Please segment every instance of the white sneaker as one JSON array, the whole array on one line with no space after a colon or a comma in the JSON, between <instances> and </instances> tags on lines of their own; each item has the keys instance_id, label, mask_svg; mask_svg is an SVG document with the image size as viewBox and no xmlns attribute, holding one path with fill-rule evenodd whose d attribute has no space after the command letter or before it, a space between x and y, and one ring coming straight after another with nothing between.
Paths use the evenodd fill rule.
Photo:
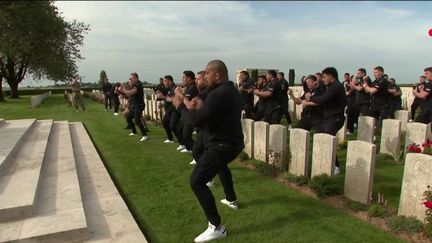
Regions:
<instances>
[{"instance_id":1,"label":"white sneaker","mask_svg":"<svg viewBox=\"0 0 432 243\"><path fill-rule=\"evenodd\" d=\"M134 133L130 133L129 136L135 136L137 134Z\"/></svg>"},{"instance_id":2,"label":"white sneaker","mask_svg":"<svg viewBox=\"0 0 432 243\"><path fill-rule=\"evenodd\" d=\"M118 113L114 113L115 116L118 116Z\"/></svg>"},{"instance_id":3,"label":"white sneaker","mask_svg":"<svg viewBox=\"0 0 432 243\"><path fill-rule=\"evenodd\" d=\"M181 150L185 149L185 146L183 145L179 145L179 147L175 150L179 151L183 151Z\"/></svg>"},{"instance_id":4,"label":"white sneaker","mask_svg":"<svg viewBox=\"0 0 432 243\"><path fill-rule=\"evenodd\" d=\"M143 136L140 140L140 142L146 141L148 138L148 136Z\"/></svg>"},{"instance_id":5,"label":"white sneaker","mask_svg":"<svg viewBox=\"0 0 432 243\"><path fill-rule=\"evenodd\" d=\"M231 202L225 199L222 199L221 202L222 203L228 206L233 209L237 209L236 210L238 209L238 205L236 201Z\"/></svg>"},{"instance_id":6,"label":"white sneaker","mask_svg":"<svg viewBox=\"0 0 432 243\"><path fill-rule=\"evenodd\" d=\"M193 135L197 135L197 131L194 130L193 133Z\"/></svg>"},{"instance_id":7,"label":"white sneaker","mask_svg":"<svg viewBox=\"0 0 432 243\"><path fill-rule=\"evenodd\" d=\"M197 164L196 163L195 159L194 159L188 164L193 165Z\"/></svg>"},{"instance_id":8,"label":"white sneaker","mask_svg":"<svg viewBox=\"0 0 432 243\"><path fill-rule=\"evenodd\" d=\"M413 119L410 119L409 122L413 122Z\"/></svg>"},{"instance_id":9,"label":"white sneaker","mask_svg":"<svg viewBox=\"0 0 432 243\"><path fill-rule=\"evenodd\" d=\"M180 151L182 153L192 153L192 151L188 150L186 148Z\"/></svg>"},{"instance_id":10,"label":"white sneaker","mask_svg":"<svg viewBox=\"0 0 432 243\"><path fill-rule=\"evenodd\" d=\"M174 141L168 139L163 142L165 143L174 143Z\"/></svg>"},{"instance_id":11,"label":"white sneaker","mask_svg":"<svg viewBox=\"0 0 432 243\"><path fill-rule=\"evenodd\" d=\"M194 242L198 243L202 242L206 242L217 239L226 237L227 235L227 231L225 227L225 226L222 225L218 230L213 224L209 223L209 227L202 233L197 237L194 240Z\"/></svg>"},{"instance_id":12,"label":"white sneaker","mask_svg":"<svg viewBox=\"0 0 432 243\"><path fill-rule=\"evenodd\" d=\"M336 166L335 165L334 171L334 175L339 175L340 173L340 168Z\"/></svg>"},{"instance_id":13,"label":"white sneaker","mask_svg":"<svg viewBox=\"0 0 432 243\"><path fill-rule=\"evenodd\" d=\"M348 135L348 136L352 135L352 133L348 131L347 130L346 135Z\"/></svg>"},{"instance_id":14,"label":"white sneaker","mask_svg":"<svg viewBox=\"0 0 432 243\"><path fill-rule=\"evenodd\" d=\"M215 186L215 182L212 180L206 183L207 188L208 187L214 187Z\"/></svg>"}]
</instances>

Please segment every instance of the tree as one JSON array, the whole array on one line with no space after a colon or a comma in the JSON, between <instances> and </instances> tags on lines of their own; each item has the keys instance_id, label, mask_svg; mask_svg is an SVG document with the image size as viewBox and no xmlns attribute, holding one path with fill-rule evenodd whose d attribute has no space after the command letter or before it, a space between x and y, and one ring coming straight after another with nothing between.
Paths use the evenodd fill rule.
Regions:
<instances>
[{"instance_id":1,"label":"tree","mask_svg":"<svg viewBox=\"0 0 432 243\"><path fill-rule=\"evenodd\" d=\"M54 5L54 1L2 1L0 4L0 77L4 78L10 87L11 91L11 98L19 98L18 91L18 86L25 77L27 73L32 75L34 79L39 80L43 77L56 81L65 81L77 74L77 69L76 62L83 59L80 53L79 47L83 45L84 35L90 30L89 26L75 20L68 22L63 18L58 10Z\"/></svg>"},{"instance_id":2,"label":"tree","mask_svg":"<svg viewBox=\"0 0 432 243\"><path fill-rule=\"evenodd\" d=\"M102 86L103 84L107 79L107 75L105 70L102 70L100 74L99 84Z\"/></svg>"}]
</instances>

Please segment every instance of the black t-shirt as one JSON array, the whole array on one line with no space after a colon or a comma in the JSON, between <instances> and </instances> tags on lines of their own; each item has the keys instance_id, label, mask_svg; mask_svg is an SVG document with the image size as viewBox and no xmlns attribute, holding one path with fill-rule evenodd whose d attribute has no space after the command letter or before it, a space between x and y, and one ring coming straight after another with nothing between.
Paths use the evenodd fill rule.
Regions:
<instances>
[{"instance_id":1,"label":"black t-shirt","mask_svg":"<svg viewBox=\"0 0 432 243\"><path fill-rule=\"evenodd\" d=\"M164 102L164 107L166 112L175 110L175 108L172 103L173 102L167 101ZM175 93L176 85L174 85L170 88L167 88L167 93L165 97L171 97L171 98L175 96Z\"/></svg>"},{"instance_id":2,"label":"black t-shirt","mask_svg":"<svg viewBox=\"0 0 432 243\"><path fill-rule=\"evenodd\" d=\"M288 99L288 94L289 84L287 80L284 79L280 81L281 85L282 92L282 96L284 100Z\"/></svg>"},{"instance_id":3,"label":"black t-shirt","mask_svg":"<svg viewBox=\"0 0 432 243\"><path fill-rule=\"evenodd\" d=\"M134 85L133 89L136 89L137 92L132 96L131 95L131 100L133 105L144 105L144 95L143 86L142 82L138 80L136 84Z\"/></svg>"},{"instance_id":4,"label":"black t-shirt","mask_svg":"<svg viewBox=\"0 0 432 243\"><path fill-rule=\"evenodd\" d=\"M389 93L389 102L395 105L401 104L402 100L401 96L396 96L393 94ZM389 82L388 85L388 89L396 89L399 93L401 90L399 86L397 84Z\"/></svg>"},{"instance_id":5,"label":"black t-shirt","mask_svg":"<svg viewBox=\"0 0 432 243\"><path fill-rule=\"evenodd\" d=\"M249 93L246 91L254 87L254 82L250 79L249 79L240 84L240 87L244 88L245 90L240 92L240 96L242 105L249 104L253 104L254 98L254 97L253 93Z\"/></svg>"},{"instance_id":6,"label":"black t-shirt","mask_svg":"<svg viewBox=\"0 0 432 243\"><path fill-rule=\"evenodd\" d=\"M355 95L355 103L358 105L370 104L370 101L371 97L369 93L367 93L363 90L361 91L357 91ZM364 79L357 79L357 83L360 85L363 85L365 81L362 80ZM368 83L372 83L369 77L366 81Z\"/></svg>"},{"instance_id":7,"label":"black t-shirt","mask_svg":"<svg viewBox=\"0 0 432 243\"><path fill-rule=\"evenodd\" d=\"M107 94L111 92L112 84L107 82L108 83L104 83L102 87L102 90L104 94Z\"/></svg>"},{"instance_id":8,"label":"black t-shirt","mask_svg":"<svg viewBox=\"0 0 432 243\"><path fill-rule=\"evenodd\" d=\"M188 98L188 100L191 100L198 95L199 92L197 87L195 83L190 84L192 85L186 86L186 87L184 96Z\"/></svg>"},{"instance_id":9,"label":"black t-shirt","mask_svg":"<svg viewBox=\"0 0 432 243\"><path fill-rule=\"evenodd\" d=\"M162 84L160 84L156 86L155 90L157 90L161 92L164 96L167 94L167 90L165 86Z\"/></svg>"},{"instance_id":10,"label":"black t-shirt","mask_svg":"<svg viewBox=\"0 0 432 243\"><path fill-rule=\"evenodd\" d=\"M271 109L280 108L283 102L282 91L282 87L281 82L276 79L270 81L264 90L271 91L272 93L273 94L269 97L265 98L265 104L266 102L268 108Z\"/></svg>"},{"instance_id":11,"label":"black t-shirt","mask_svg":"<svg viewBox=\"0 0 432 243\"><path fill-rule=\"evenodd\" d=\"M314 95L310 97L311 101L323 107L323 119L326 120L333 117L342 118L344 117L345 109L347 102L344 86L337 80L330 84L327 88L326 93L319 95Z\"/></svg>"},{"instance_id":12,"label":"black t-shirt","mask_svg":"<svg viewBox=\"0 0 432 243\"><path fill-rule=\"evenodd\" d=\"M424 85L423 90L429 94L424 101L423 106L423 111L426 112L432 112L432 81L427 81L429 82L425 82Z\"/></svg>"},{"instance_id":13,"label":"black t-shirt","mask_svg":"<svg viewBox=\"0 0 432 243\"><path fill-rule=\"evenodd\" d=\"M110 93L113 97L114 96L118 97L120 95L116 93L115 92L115 88L118 86L114 85L113 85L110 91Z\"/></svg>"},{"instance_id":14,"label":"black t-shirt","mask_svg":"<svg viewBox=\"0 0 432 243\"><path fill-rule=\"evenodd\" d=\"M371 95L371 102L373 110L378 110L386 108L388 104L389 93L388 92L388 83L389 83L385 78L381 77L381 78L372 82L372 87L374 87L379 90L374 94Z\"/></svg>"},{"instance_id":15,"label":"black t-shirt","mask_svg":"<svg viewBox=\"0 0 432 243\"><path fill-rule=\"evenodd\" d=\"M319 106L308 106L304 107L301 116L302 119L306 119L311 118L321 119L323 115L323 109L321 105L317 105ZM309 92L311 93L311 96L317 96L322 95L326 92L326 88L324 84L321 82L319 82L319 86L312 90L308 90L300 97L301 101L305 99L305 94Z\"/></svg>"}]
</instances>

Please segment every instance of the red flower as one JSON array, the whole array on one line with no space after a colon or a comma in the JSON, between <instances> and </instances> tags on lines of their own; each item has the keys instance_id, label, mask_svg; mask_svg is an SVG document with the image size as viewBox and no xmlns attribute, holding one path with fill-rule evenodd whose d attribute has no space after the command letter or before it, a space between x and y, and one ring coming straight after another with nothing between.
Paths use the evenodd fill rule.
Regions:
<instances>
[{"instance_id":1,"label":"red flower","mask_svg":"<svg viewBox=\"0 0 432 243\"><path fill-rule=\"evenodd\" d=\"M432 201L427 201L422 204L426 205L424 206L430 209L432 209Z\"/></svg>"},{"instance_id":2,"label":"red flower","mask_svg":"<svg viewBox=\"0 0 432 243\"><path fill-rule=\"evenodd\" d=\"M417 147L415 151L417 153L421 153L422 149L421 151L421 148Z\"/></svg>"}]
</instances>

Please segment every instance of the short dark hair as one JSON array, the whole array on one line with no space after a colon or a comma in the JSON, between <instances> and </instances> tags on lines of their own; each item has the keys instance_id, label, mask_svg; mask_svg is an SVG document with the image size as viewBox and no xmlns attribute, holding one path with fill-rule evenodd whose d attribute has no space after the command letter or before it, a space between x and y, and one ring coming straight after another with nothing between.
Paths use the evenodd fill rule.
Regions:
<instances>
[{"instance_id":1,"label":"short dark hair","mask_svg":"<svg viewBox=\"0 0 432 243\"><path fill-rule=\"evenodd\" d=\"M248 72L243 70L243 71L240 72L241 75L246 75L249 79L249 73Z\"/></svg>"},{"instance_id":2,"label":"short dark hair","mask_svg":"<svg viewBox=\"0 0 432 243\"><path fill-rule=\"evenodd\" d=\"M173 82L173 77L171 75L168 75L164 76L164 78L165 79L169 80Z\"/></svg>"},{"instance_id":3,"label":"short dark hair","mask_svg":"<svg viewBox=\"0 0 432 243\"><path fill-rule=\"evenodd\" d=\"M284 72L278 72L278 74L282 76L283 78L284 76Z\"/></svg>"},{"instance_id":4,"label":"short dark hair","mask_svg":"<svg viewBox=\"0 0 432 243\"><path fill-rule=\"evenodd\" d=\"M322 75L322 73L318 72L316 72L315 75L323 76Z\"/></svg>"},{"instance_id":5,"label":"short dark hair","mask_svg":"<svg viewBox=\"0 0 432 243\"><path fill-rule=\"evenodd\" d=\"M268 70L267 73L271 75L273 77L277 77L277 72L274 70Z\"/></svg>"},{"instance_id":6,"label":"short dark hair","mask_svg":"<svg viewBox=\"0 0 432 243\"><path fill-rule=\"evenodd\" d=\"M205 71L200 71L196 73L198 74L196 75L205 75Z\"/></svg>"},{"instance_id":7,"label":"short dark hair","mask_svg":"<svg viewBox=\"0 0 432 243\"><path fill-rule=\"evenodd\" d=\"M139 78L139 77L137 73L135 72L134 72L129 75L136 77L138 80Z\"/></svg>"},{"instance_id":8,"label":"short dark hair","mask_svg":"<svg viewBox=\"0 0 432 243\"><path fill-rule=\"evenodd\" d=\"M310 79L314 81L317 81L317 77L315 75L311 74L312 75L308 75L304 80Z\"/></svg>"},{"instance_id":9,"label":"short dark hair","mask_svg":"<svg viewBox=\"0 0 432 243\"><path fill-rule=\"evenodd\" d=\"M185 75L185 76L190 78L194 80L195 79L195 75L194 72L190 71L191 70L187 70L182 73Z\"/></svg>"},{"instance_id":10,"label":"short dark hair","mask_svg":"<svg viewBox=\"0 0 432 243\"><path fill-rule=\"evenodd\" d=\"M336 69L337 68L332 67L329 67L325 68L322 72L322 74L325 74L333 76L334 78L338 80L338 73Z\"/></svg>"},{"instance_id":11,"label":"short dark hair","mask_svg":"<svg viewBox=\"0 0 432 243\"><path fill-rule=\"evenodd\" d=\"M432 67L428 67L424 69L424 72L432 72Z\"/></svg>"},{"instance_id":12,"label":"short dark hair","mask_svg":"<svg viewBox=\"0 0 432 243\"><path fill-rule=\"evenodd\" d=\"M389 80L393 80L391 81L395 82L397 81L393 78L389 78Z\"/></svg>"},{"instance_id":13,"label":"short dark hair","mask_svg":"<svg viewBox=\"0 0 432 243\"><path fill-rule=\"evenodd\" d=\"M377 66L373 69L375 70L379 70L378 71L384 72L384 68L381 66Z\"/></svg>"},{"instance_id":14,"label":"short dark hair","mask_svg":"<svg viewBox=\"0 0 432 243\"><path fill-rule=\"evenodd\" d=\"M265 75L261 75L257 77L265 80L266 80L266 76Z\"/></svg>"},{"instance_id":15,"label":"short dark hair","mask_svg":"<svg viewBox=\"0 0 432 243\"><path fill-rule=\"evenodd\" d=\"M161 81L163 81L163 78L158 79Z\"/></svg>"},{"instance_id":16,"label":"short dark hair","mask_svg":"<svg viewBox=\"0 0 432 243\"><path fill-rule=\"evenodd\" d=\"M366 69L364 68L359 68L358 71L360 71L362 73L366 74Z\"/></svg>"},{"instance_id":17,"label":"short dark hair","mask_svg":"<svg viewBox=\"0 0 432 243\"><path fill-rule=\"evenodd\" d=\"M420 78L426 79L426 76L422 75L421 74Z\"/></svg>"}]
</instances>

